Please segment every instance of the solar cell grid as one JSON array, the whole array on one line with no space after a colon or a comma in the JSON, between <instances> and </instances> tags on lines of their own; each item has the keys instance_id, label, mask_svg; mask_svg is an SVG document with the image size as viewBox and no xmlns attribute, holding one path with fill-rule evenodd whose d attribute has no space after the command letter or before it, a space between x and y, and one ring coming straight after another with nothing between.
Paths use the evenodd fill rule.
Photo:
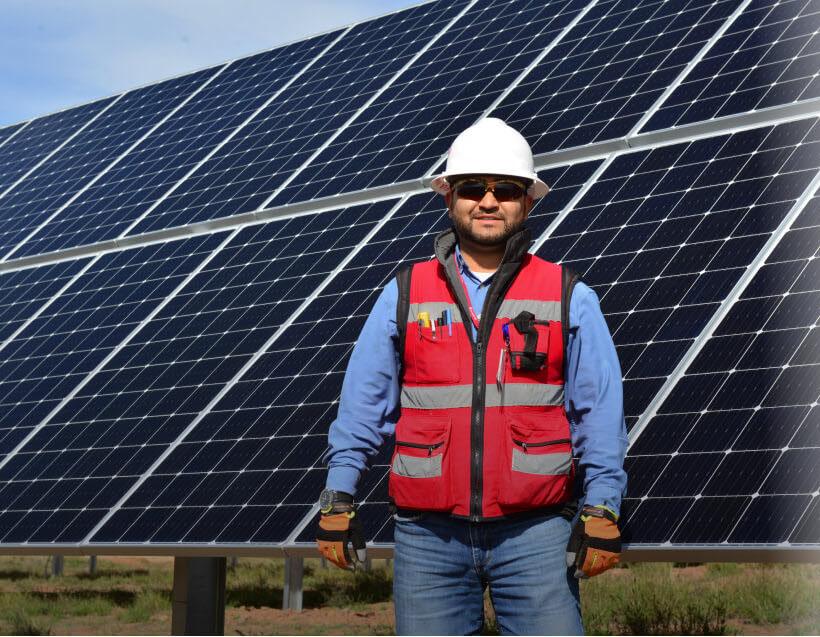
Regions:
<instances>
[{"instance_id":1,"label":"solar cell grid","mask_svg":"<svg viewBox=\"0 0 820 637\"><path fill-rule=\"evenodd\" d=\"M123 471L140 469L141 449L133 447L118 455L113 453L110 442L118 436L122 438L136 434L123 428L111 428L88 420L75 422L64 428L59 420L44 420L114 350L219 243L220 235L207 235L176 242L135 248L102 256L0 352L0 384L2 388L0 428L19 440L32 433L30 438L0 466L0 499L3 503L1 518L5 542L25 541L21 529L28 528L59 498L77 497L72 493L89 476L110 475L112 465ZM90 439L106 440L109 444L97 449L88 448ZM43 496L44 488L48 493L48 500L32 499L33 495ZM159 428L150 433L160 438L166 434ZM99 480L90 493L99 494Z\"/></svg>"},{"instance_id":2,"label":"solar cell grid","mask_svg":"<svg viewBox=\"0 0 820 637\"><path fill-rule=\"evenodd\" d=\"M463 8L465 1L450 3L428 3L357 25L324 55L321 63L310 68L234 138L168 197L129 233L134 234L171 226L251 211L260 207L291 173L296 170L376 92ZM315 179L324 179L314 170L308 169ZM322 195L316 187L310 198Z\"/></svg>"},{"instance_id":3,"label":"solar cell grid","mask_svg":"<svg viewBox=\"0 0 820 637\"><path fill-rule=\"evenodd\" d=\"M0 305L3 309L3 323L0 327L0 348L39 311L88 263L89 259L79 259L49 265L4 273L0 277ZM0 427L0 461L19 443L26 434L29 429L12 426Z\"/></svg>"},{"instance_id":4,"label":"solar cell grid","mask_svg":"<svg viewBox=\"0 0 820 637\"><path fill-rule=\"evenodd\" d=\"M26 123L24 122L0 128L0 146L7 142L14 134L24 127Z\"/></svg>"},{"instance_id":5,"label":"solar cell grid","mask_svg":"<svg viewBox=\"0 0 820 637\"><path fill-rule=\"evenodd\" d=\"M76 514L68 526L39 526L41 502L24 501L32 516L24 516L2 541L79 541L168 447L298 305L335 266L332 254L340 261L350 247L356 245L383 214L389 202L326 213L319 228L311 227L311 218L294 218L238 230L232 242L220 251L125 344L61 406L44 427L0 469L0 483L18 491L24 482L62 479L79 490L62 489L49 495L48 508L59 519ZM153 274L150 281L115 289L115 300L125 293L138 298L136 310L117 302L115 310L101 305L86 313L87 320L98 326L93 335L100 341L101 334L119 344L122 316L140 310L140 303L153 308L184 281L170 280L165 269L175 263L164 259L158 263L135 261L137 282L144 279L139 268ZM184 264L198 265L205 256L210 256L227 234L223 233L153 247L192 256L175 267L179 275L188 275L194 268L181 269ZM67 338L65 348L51 348L63 367L77 364L66 347L87 359L91 354ZM94 485L110 480L105 507L97 501L99 489L79 489L91 480ZM121 283L122 277L108 267L97 275ZM93 353L100 363L107 341L103 339ZM20 511L7 509L6 513L15 521ZM68 310L76 304L65 300ZM91 294L89 304L99 295Z\"/></svg>"},{"instance_id":6,"label":"solar cell grid","mask_svg":"<svg viewBox=\"0 0 820 637\"><path fill-rule=\"evenodd\" d=\"M211 69L142 88L127 93L79 134L0 200L0 218L5 230L0 236L0 251L18 256L43 253L60 247L60 242L55 242L48 236L51 230L26 238L101 171L136 142L186 97L212 75L216 69ZM50 224L57 232L72 234L79 231L60 223Z\"/></svg>"},{"instance_id":7,"label":"solar cell grid","mask_svg":"<svg viewBox=\"0 0 820 637\"><path fill-rule=\"evenodd\" d=\"M218 147L229 135L241 128L246 120L323 50L340 32L336 32L302 41L232 62L117 165L62 211L59 216L40 231L29 249L26 245L19 255L46 249L51 250L110 239L121 236L199 163ZM183 216L141 226L141 230L164 228L177 223L189 223L195 219Z\"/></svg>"},{"instance_id":8,"label":"solar cell grid","mask_svg":"<svg viewBox=\"0 0 820 637\"><path fill-rule=\"evenodd\" d=\"M43 266L7 272L0 275L0 306L3 310L3 322L0 326L0 347L27 320L31 317L61 289L82 267L88 263L88 259L76 259L78 260L60 262Z\"/></svg>"},{"instance_id":9,"label":"solar cell grid","mask_svg":"<svg viewBox=\"0 0 820 637\"><path fill-rule=\"evenodd\" d=\"M571 32L516 87L492 113L516 128L529 140L536 154L626 136L739 5L741 0L689 0L685 3L649 2L636 3L623 0L614 0L597 4Z\"/></svg>"},{"instance_id":10,"label":"solar cell grid","mask_svg":"<svg viewBox=\"0 0 820 637\"><path fill-rule=\"evenodd\" d=\"M493 0L476 4L383 93L272 200L273 206L419 178L426 174L445 153L452 137L478 119L536 57L573 19L588 3L581 0L556 0L546 3L534 0Z\"/></svg>"},{"instance_id":11,"label":"solar cell grid","mask_svg":"<svg viewBox=\"0 0 820 637\"><path fill-rule=\"evenodd\" d=\"M0 197L17 180L66 140L116 98L107 98L32 120L20 133L0 147Z\"/></svg>"},{"instance_id":12,"label":"solar cell grid","mask_svg":"<svg viewBox=\"0 0 820 637\"><path fill-rule=\"evenodd\" d=\"M651 118L643 129L649 131L762 109L820 97L820 80L817 75L820 64L820 7L815 0L754 0L744 11Z\"/></svg>"},{"instance_id":13,"label":"solar cell grid","mask_svg":"<svg viewBox=\"0 0 820 637\"><path fill-rule=\"evenodd\" d=\"M625 409L630 429L721 302L814 175L820 163L816 117L806 120L618 156L538 251L538 255L573 266L597 292L618 350L625 381Z\"/></svg>"},{"instance_id":14,"label":"solar cell grid","mask_svg":"<svg viewBox=\"0 0 820 637\"><path fill-rule=\"evenodd\" d=\"M818 531L817 502L820 486L820 424L817 405L820 394L820 351L817 327L820 316L820 291L818 274L820 226L816 225L820 197L815 196L757 273L634 445L627 461L632 475L649 461L655 466L644 482L629 488L627 527L636 542L763 544L816 544ZM674 523L653 528L651 520L672 503L679 512ZM671 439L660 451L654 443L664 435ZM681 470L689 473L689 479L681 479ZM698 385L707 388L701 392L692 391Z\"/></svg>"}]
</instances>

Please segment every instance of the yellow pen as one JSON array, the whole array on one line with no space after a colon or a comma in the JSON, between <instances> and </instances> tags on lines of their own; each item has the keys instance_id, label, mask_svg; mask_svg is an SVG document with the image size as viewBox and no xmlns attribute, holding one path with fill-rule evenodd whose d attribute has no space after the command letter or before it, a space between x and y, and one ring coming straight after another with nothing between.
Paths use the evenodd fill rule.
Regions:
<instances>
[{"instance_id":1,"label":"yellow pen","mask_svg":"<svg viewBox=\"0 0 820 637\"><path fill-rule=\"evenodd\" d=\"M420 312L418 315L419 320L425 321L424 322L424 327L430 327L429 313L427 312Z\"/></svg>"}]
</instances>

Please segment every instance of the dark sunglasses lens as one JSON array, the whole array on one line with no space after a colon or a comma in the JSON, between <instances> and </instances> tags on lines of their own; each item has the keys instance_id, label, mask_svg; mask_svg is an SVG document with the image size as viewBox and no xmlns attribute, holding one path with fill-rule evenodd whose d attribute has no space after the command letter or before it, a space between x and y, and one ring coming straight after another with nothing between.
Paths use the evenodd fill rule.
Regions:
<instances>
[{"instance_id":1,"label":"dark sunglasses lens","mask_svg":"<svg viewBox=\"0 0 820 637\"><path fill-rule=\"evenodd\" d=\"M523 188L519 185L511 182L500 182L495 184L493 191L495 198L499 201L510 201L515 200L523 196L524 192Z\"/></svg>"},{"instance_id":2,"label":"dark sunglasses lens","mask_svg":"<svg viewBox=\"0 0 820 637\"><path fill-rule=\"evenodd\" d=\"M487 187L482 182L474 181L461 182L456 186L455 191L458 197L473 200L481 200L484 196Z\"/></svg>"}]
</instances>

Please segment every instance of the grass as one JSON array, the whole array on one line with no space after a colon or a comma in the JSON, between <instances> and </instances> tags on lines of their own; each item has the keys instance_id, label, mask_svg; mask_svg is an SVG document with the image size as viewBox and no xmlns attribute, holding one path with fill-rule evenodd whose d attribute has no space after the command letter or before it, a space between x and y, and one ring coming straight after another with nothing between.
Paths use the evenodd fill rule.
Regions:
<instances>
[{"instance_id":1,"label":"grass","mask_svg":"<svg viewBox=\"0 0 820 637\"><path fill-rule=\"evenodd\" d=\"M679 634L728 635L746 632L752 626L757 634L817 634L820 630L820 565L696 564L643 563L626 565L581 583L584 623L588 634ZM167 634L170 628L170 603L173 561L126 558L117 561L100 559L97 574L89 575L87 559L66 558L65 576L51 579L46 576L45 558L0 557L0 633L24 635L116 633ZM242 559L228 573L226 596L226 634L334 634L390 634L392 630L392 574L385 562L375 561L371 572L345 573L334 568L320 568L318 560L305 560L304 601L305 612L298 616L280 612L284 571L282 559ZM489 600L484 634L499 634Z\"/></svg>"},{"instance_id":2,"label":"grass","mask_svg":"<svg viewBox=\"0 0 820 637\"><path fill-rule=\"evenodd\" d=\"M820 630L820 616L817 602L820 598L820 569L817 565L713 564L691 568L677 568L667 563L643 563L630 565L582 583L584 621L588 634L645 634L718 635L737 634L746 625L782 627L782 632L814 634Z\"/></svg>"}]
</instances>

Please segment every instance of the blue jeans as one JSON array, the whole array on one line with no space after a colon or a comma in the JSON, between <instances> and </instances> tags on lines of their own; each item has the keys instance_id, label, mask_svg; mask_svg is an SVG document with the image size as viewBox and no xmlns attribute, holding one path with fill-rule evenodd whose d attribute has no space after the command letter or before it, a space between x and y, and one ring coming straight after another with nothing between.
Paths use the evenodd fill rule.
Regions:
<instances>
[{"instance_id":1,"label":"blue jeans","mask_svg":"<svg viewBox=\"0 0 820 637\"><path fill-rule=\"evenodd\" d=\"M463 635L480 633L483 620L483 591L488 585L501 634L541 634L582 634L578 581L569 574L565 562L565 551L571 528L569 521L556 514L481 523L473 523L436 513L414 515L401 512L395 516L394 593L397 634L430 634Z\"/></svg>"}]
</instances>

